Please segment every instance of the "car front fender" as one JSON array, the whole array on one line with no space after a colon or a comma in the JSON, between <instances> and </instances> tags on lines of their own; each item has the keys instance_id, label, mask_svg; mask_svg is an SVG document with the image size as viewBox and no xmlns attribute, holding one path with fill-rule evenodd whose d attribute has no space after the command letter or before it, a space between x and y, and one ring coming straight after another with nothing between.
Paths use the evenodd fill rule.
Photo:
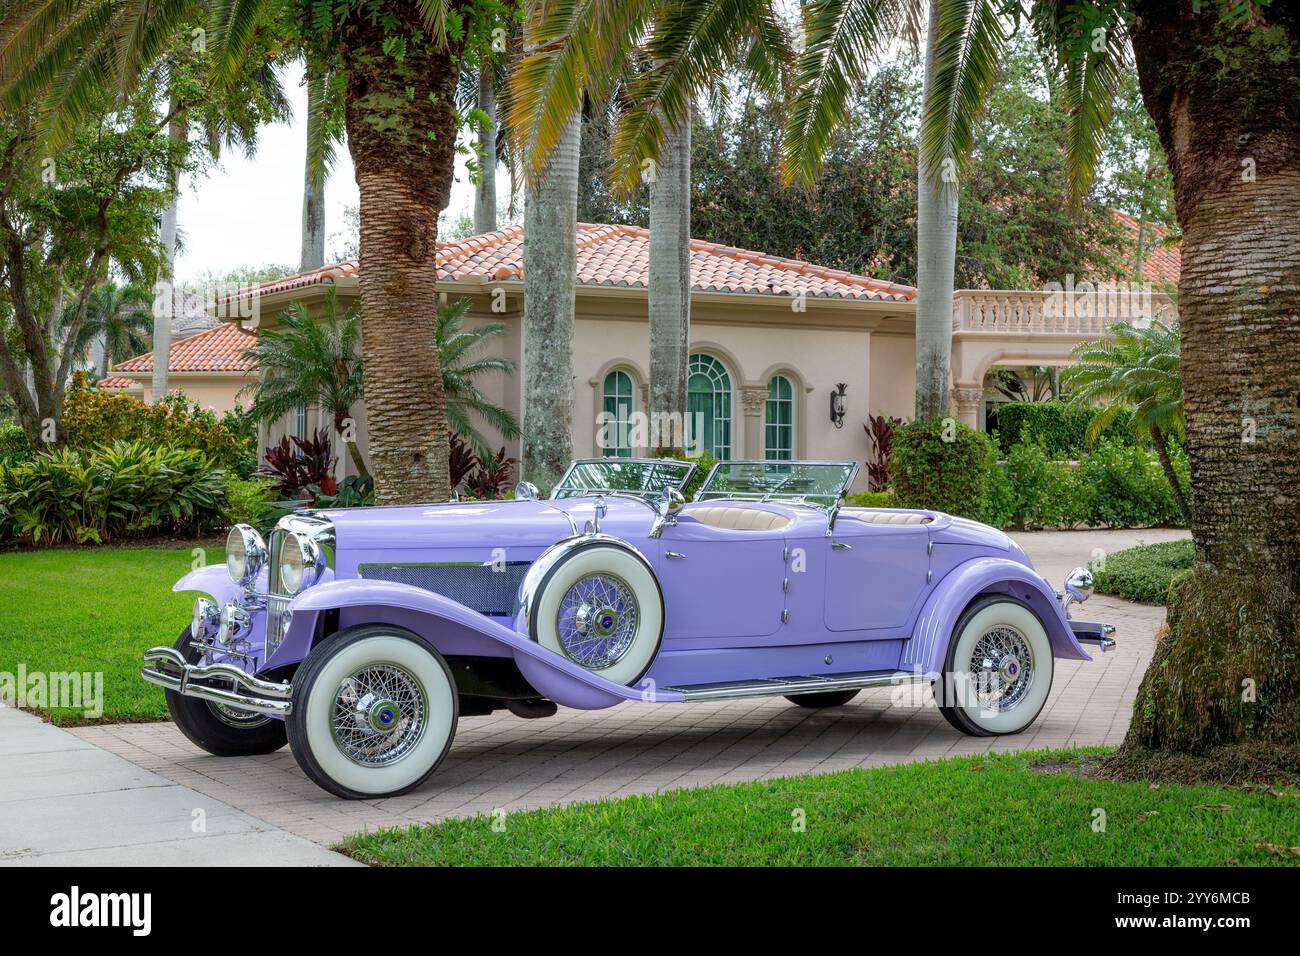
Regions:
<instances>
[{"instance_id":1,"label":"car front fender","mask_svg":"<svg viewBox=\"0 0 1300 956\"><path fill-rule=\"evenodd\" d=\"M224 563L197 568L182 577L173 585L172 591L177 592L195 591L207 594L220 606L240 594L240 587L232 581Z\"/></svg>"},{"instance_id":2,"label":"car front fender","mask_svg":"<svg viewBox=\"0 0 1300 956\"><path fill-rule=\"evenodd\" d=\"M943 672L952 634L963 611L976 598L985 594L1005 594L1026 603L1037 615L1047 631L1055 658L1091 660L1075 637L1053 589L1032 569L1021 563L1005 558L981 557L960 564L938 582L919 615L912 637L905 645L901 663L901 669L934 674Z\"/></svg>"},{"instance_id":3,"label":"car front fender","mask_svg":"<svg viewBox=\"0 0 1300 956\"><path fill-rule=\"evenodd\" d=\"M392 619L414 624L410 627L436 647L446 638L463 648L475 640L493 642L505 649L538 694L564 705L588 710L607 707L625 700L643 700L643 690L612 683L530 640L515 629L440 594L396 582L350 579L319 584L308 589L292 601L293 619L284 642L267 663L274 669L303 659L310 650L319 613L346 608L375 608L376 620ZM652 696L655 701L682 700L681 693L658 691Z\"/></svg>"}]
</instances>

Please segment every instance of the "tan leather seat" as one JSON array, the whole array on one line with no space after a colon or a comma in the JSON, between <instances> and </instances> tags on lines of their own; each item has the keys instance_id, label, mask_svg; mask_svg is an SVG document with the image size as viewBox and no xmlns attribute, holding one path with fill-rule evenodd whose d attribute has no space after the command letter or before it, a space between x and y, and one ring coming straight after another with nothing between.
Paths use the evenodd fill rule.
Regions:
<instances>
[{"instance_id":1,"label":"tan leather seat","mask_svg":"<svg viewBox=\"0 0 1300 956\"><path fill-rule=\"evenodd\" d=\"M704 524L721 529L763 531L780 529L789 524L789 518L778 513L761 509L730 505L694 507L683 513Z\"/></svg>"},{"instance_id":2,"label":"tan leather seat","mask_svg":"<svg viewBox=\"0 0 1300 956\"><path fill-rule=\"evenodd\" d=\"M932 520L929 516L917 513L880 511L861 509L846 509L840 512L840 517L847 517L870 524L903 525L912 525L928 523Z\"/></svg>"}]
</instances>

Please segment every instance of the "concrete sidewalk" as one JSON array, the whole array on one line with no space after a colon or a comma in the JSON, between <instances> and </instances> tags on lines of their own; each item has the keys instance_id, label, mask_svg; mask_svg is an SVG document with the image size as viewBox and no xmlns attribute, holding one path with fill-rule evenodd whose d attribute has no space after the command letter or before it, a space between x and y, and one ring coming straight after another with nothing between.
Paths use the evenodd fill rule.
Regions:
<instances>
[{"instance_id":1,"label":"concrete sidewalk","mask_svg":"<svg viewBox=\"0 0 1300 956\"><path fill-rule=\"evenodd\" d=\"M193 789L176 784L72 734L12 708L0 707L0 866L45 865L87 866L110 865L199 866L243 865L288 866L361 865Z\"/></svg>"}]
</instances>

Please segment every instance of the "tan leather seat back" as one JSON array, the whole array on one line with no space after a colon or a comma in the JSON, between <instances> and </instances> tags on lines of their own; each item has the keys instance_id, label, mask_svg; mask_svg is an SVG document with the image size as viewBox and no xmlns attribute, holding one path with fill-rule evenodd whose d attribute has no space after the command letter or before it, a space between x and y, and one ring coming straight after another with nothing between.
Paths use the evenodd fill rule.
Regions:
<instances>
[{"instance_id":1,"label":"tan leather seat back","mask_svg":"<svg viewBox=\"0 0 1300 956\"><path fill-rule=\"evenodd\" d=\"M778 513L757 508L730 505L696 506L682 513L704 524L721 529L732 530L763 531L778 530L789 524L789 518Z\"/></svg>"},{"instance_id":2,"label":"tan leather seat back","mask_svg":"<svg viewBox=\"0 0 1300 956\"><path fill-rule=\"evenodd\" d=\"M933 520L927 515L917 513L880 511L847 508L840 511L840 518L849 518L871 524L900 525L914 525L928 523Z\"/></svg>"}]
</instances>

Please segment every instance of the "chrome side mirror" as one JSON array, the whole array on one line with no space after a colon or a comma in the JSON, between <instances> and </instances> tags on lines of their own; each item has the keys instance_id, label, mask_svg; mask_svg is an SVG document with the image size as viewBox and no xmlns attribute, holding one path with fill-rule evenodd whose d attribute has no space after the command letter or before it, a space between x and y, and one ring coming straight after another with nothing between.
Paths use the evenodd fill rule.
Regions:
<instances>
[{"instance_id":1,"label":"chrome side mirror","mask_svg":"<svg viewBox=\"0 0 1300 956\"><path fill-rule=\"evenodd\" d=\"M1094 581L1092 573L1086 567L1077 567L1068 574L1064 583L1065 594L1062 602L1063 610L1068 614L1069 608L1072 603L1082 603L1092 596L1094 592Z\"/></svg>"},{"instance_id":2,"label":"chrome side mirror","mask_svg":"<svg viewBox=\"0 0 1300 956\"><path fill-rule=\"evenodd\" d=\"M671 488L663 490L657 499L649 499L657 514L654 524L649 534L649 538L659 538L666 526L676 524L676 517L685 504L685 498L678 490Z\"/></svg>"},{"instance_id":3,"label":"chrome side mirror","mask_svg":"<svg viewBox=\"0 0 1300 956\"><path fill-rule=\"evenodd\" d=\"M538 487L533 483L526 481L520 481L515 488L515 498L521 500L528 500L532 501L539 500L541 496Z\"/></svg>"}]
</instances>

